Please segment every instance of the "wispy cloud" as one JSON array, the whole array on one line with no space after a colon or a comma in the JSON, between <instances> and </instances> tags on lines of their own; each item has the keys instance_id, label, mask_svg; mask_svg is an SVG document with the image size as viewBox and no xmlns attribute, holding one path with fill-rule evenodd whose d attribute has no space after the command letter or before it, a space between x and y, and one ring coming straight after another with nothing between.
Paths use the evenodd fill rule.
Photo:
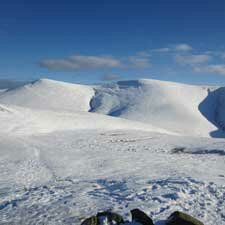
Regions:
<instances>
[{"instance_id":1,"label":"wispy cloud","mask_svg":"<svg viewBox=\"0 0 225 225\"><path fill-rule=\"evenodd\" d=\"M225 52L222 52L220 56L221 56L222 59L225 59Z\"/></svg>"},{"instance_id":2,"label":"wispy cloud","mask_svg":"<svg viewBox=\"0 0 225 225\"><path fill-rule=\"evenodd\" d=\"M171 48L165 47L163 48L153 49L152 52L161 53L167 53L167 52L171 51Z\"/></svg>"},{"instance_id":3,"label":"wispy cloud","mask_svg":"<svg viewBox=\"0 0 225 225\"><path fill-rule=\"evenodd\" d=\"M164 47L151 50L151 52L156 53L168 53L183 52L181 53L189 52L194 49L193 48L193 47L188 44L184 43L180 43L175 45L171 45L168 47Z\"/></svg>"},{"instance_id":4,"label":"wispy cloud","mask_svg":"<svg viewBox=\"0 0 225 225\"><path fill-rule=\"evenodd\" d=\"M225 59L225 52L216 50L212 51L214 50L209 50L211 51L205 51L204 54L206 54L210 55L214 57L218 57L224 59Z\"/></svg>"},{"instance_id":5,"label":"wispy cloud","mask_svg":"<svg viewBox=\"0 0 225 225\"><path fill-rule=\"evenodd\" d=\"M225 64L217 64L215 65L209 65L207 69L208 69L209 72L211 72L222 75L225 75Z\"/></svg>"},{"instance_id":6,"label":"wispy cloud","mask_svg":"<svg viewBox=\"0 0 225 225\"><path fill-rule=\"evenodd\" d=\"M104 69L125 68L134 68L143 69L148 67L151 65L150 62L149 55L145 54L136 54L138 55L119 58L118 58L111 56L105 56L83 55L76 55L65 58L57 59L45 59L39 62L39 65L44 68L46 68L50 70L61 71L66 71L90 70Z\"/></svg>"},{"instance_id":7,"label":"wispy cloud","mask_svg":"<svg viewBox=\"0 0 225 225\"><path fill-rule=\"evenodd\" d=\"M187 55L176 54L174 58L177 63L184 66L184 65L195 66L195 65L205 63L210 61L211 60L211 56L206 54L185 54Z\"/></svg>"},{"instance_id":8,"label":"wispy cloud","mask_svg":"<svg viewBox=\"0 0 225 225\"><path fill-rule=\"evenodd\" d=\"M127 69L146 70L152 66L152 59L157 53L157 61L162 56L165 61L167 56L170 63L172 58L176 65L185 66L188 70L188 68L197 73L208 73L221 75L225 75L225 65L222 60L225 59L225 52L217 50L218 51L199 51L191 46L185 43L181 43L179 44L165 46L167 47L160 48L138 52L136 54L122 57L116 57L112 55L75 55L59 59L45 59L39 62L39 65L44 68L51 70L60 71L69 71L92 70L102 70L107 73L101 77L101 80L106 81L119 80L120 76L112 71L118 71L118 69ZM171 67L175 66L172 62L172 64Z\"/></svg>"},{"instance_id":9,"label":"wispy cloud","mask_svg":"<svg viewBox=\"0 0 225 225\"><path fill-rule=\"evenodd\" d=\"M196 72L205 72L212 73L220 75L225 75L225 64L211 64L213 65L209 65L204 67L198 67L194 68Z\"/></svg>"},{"instance_id":10,"label":"wispy cloud","mask_svg":"<svg viewBox=\"0 0 225 225\"><path fill-rule=\"evenodd\" d=\"M151 66L150 62L149 57L137 56L132 56L128 57L128 66L131 67L142 69L147 68Z\"/></svg>"},{"instance_id":11,"label":"wispy cloud","mask_svg":"<svg viewBox=\"0 0 225 225\"><path fill-rule=\"evenodd\" d=\"M183 43L175 45L175 50L178 51L187 52L193 50L192 46L189 45L185 43Z\"/></svg>"},{"instance_id":12,"label":"wispy cloud","mask_svg":"<svg viewBox=\"0 0 225 225\"><path fill-rule=\"evenodd\" d=\"M106 74L102 76L101 79L101 80L106 81L110 81L117 80L121 78L121 76L116 74Z\"/></svg>"},{"instance_id":13,"label":"wispy cloud","mask_svg":"<svg viewBox=\"0 0 225 225\"><path fill-rule=\"evenodd\" d=\"M113 68L117 68L121 66L121 62L117 59L110 56L91 56L79 55L75 55L67 58L61 59L47 59L43 60L39 63L41 67L48 68L46 69L53 70L86 70L92 69Z\"/></svg>"},{"instance_id":14,"label":"wispy cloud","mask_svg":"<svg viewBox=\"0 0 225 225\"><path fill-rule=\"evenodd\" d=\"M136 55L140 57L150 57L151 56L150 51L139 51L141 52L137 52Z\"/></svg>"}]
</instances>

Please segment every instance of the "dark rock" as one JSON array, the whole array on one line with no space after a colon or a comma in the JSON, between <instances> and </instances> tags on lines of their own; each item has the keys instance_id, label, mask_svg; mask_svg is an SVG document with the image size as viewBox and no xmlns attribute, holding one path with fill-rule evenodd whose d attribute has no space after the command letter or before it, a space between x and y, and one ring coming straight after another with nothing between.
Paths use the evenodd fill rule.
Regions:
<instances>
[{"instance_id":1,"label":"dark rock","mask_svg":"<svg viewBox=\"0 0 225 225\"><path fill-rule=\"evenodd\" d=\"M98 218L96 216L92 216L92 217L86 219L80 224L83 225L98 225Z\"/></svg>"},{"instance_id":2,"label":"dark rock","mask_svg":"<svg viewBox=\"0 0 225 225\"><path fill-rule=\"evenodd\" d=\"M204 225L203 223L191 216L187 214L177 211L175 211L175 212L171 214L168 218L166 222L166 225Z\"/></svg>"},{"instance_id":3,"label":"dark rock","mask_svg":"<svg viewBox=\"0 0 225 225\"><path fill-rule=\"evenodd\" d=\"M117 225L124 223L123 217L116 213L108 211L104 211L106 212L100 212L97 214L97 218L102 217L107 217L109 222L112 223L114 222Z\"/></svg>"},{"instance_id":4,"label":"dark rock","mask_svg":"<svg viewBox=\"0 0 225 225\"><path fill-rule=\"evenodd\" d=\"M174 154L185 153L185 149L187 148L184 147L176 147L174 148L170 151Z\"/></svg>"},{"instance_id":5,"label":"dark rock","mask_svg":"<svg viewBox=\"0 0 225 225\"><path fill-rule=\"evenodd\" d=\"M133 209L132 211L131 209L132 221L135 221L143 225L154 225L152 219L146 214L140 210L138 209Z\"/></svg>"}]
</instances>

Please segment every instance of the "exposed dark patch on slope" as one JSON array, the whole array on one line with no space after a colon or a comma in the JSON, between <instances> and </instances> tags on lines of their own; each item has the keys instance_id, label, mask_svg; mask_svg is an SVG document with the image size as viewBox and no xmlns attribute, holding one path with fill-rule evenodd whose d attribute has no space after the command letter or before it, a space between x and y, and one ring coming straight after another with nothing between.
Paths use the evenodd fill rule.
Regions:
<instances>
[{"instance_id":1,"label":"exposed dark patch on slope","mask_svg":"<svg viewBox=\"0 0 225 225\"><path fill-rule=\"evenodd\" d=\"M171 153L176 154L195 154L200 155L209 154L213 154L223 156L225 156L225 150L219 149L200 149L202 148L194 149L189 149L185 147L176 147L171 150Z\"/></svg>"},{"instance_id":2,"label":"exposed dark patch on slope","mask_svg":"<svg viewBox=\"0 0 225 225\"><path fill-rule=\"evenodd\" d=\"M216 126L218 130L212 132L209 134L213 137L221 138L225 138L225 91L225 87L222 87L215 90L212 90L208 89L208 95L199 105L199 110L204 117L210 122Z\"/></svg>"}]
</instances>

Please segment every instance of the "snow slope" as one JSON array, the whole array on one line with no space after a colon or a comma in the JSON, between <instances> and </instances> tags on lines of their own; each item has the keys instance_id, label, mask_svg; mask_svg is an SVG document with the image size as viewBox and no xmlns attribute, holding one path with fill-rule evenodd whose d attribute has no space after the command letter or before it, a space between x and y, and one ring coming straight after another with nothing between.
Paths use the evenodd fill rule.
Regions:
<instances>
[{"instance_id":1,"label":"snow slope","mask_svg":"<svg viewBox=\"0 0 225 225\"><path fill-rule=\"evenodd\" d=\"M0 118L1 128L0 133L11 135L30 135L42 133L50 133L56 131L66 130L95 129L102 129L106 130L115 129L120 129L141 130L164 133L171 134L175 134L162 128L158 128L149 124L144 124L137 121L132 121L121 118L117 118L89 112L91 99L94 97L95 92L93 87L82 85L73 84L45 79L42 79L17 88L9 89L0 93Z\"/></svg>"},{"instance_id":2,"label":"snow slope","mask_svg":"<svg viewBox=\"0 0 225 225\"><path fill-rule=\"evenodd\" d=\"M101 87L96 87L96 94L91 103L92 108L92 112L96 112L109 115L152 124L152 125L185 135L209 136L211 132L217 130L219 125L220 127L224 126L225 116L224 111L225 107L225 103L224 99L225 95L225 91L222 92L209 101L204 102L207 98L211 89L212 94L216 88L214 87L209 87L195 86L155 80L135 80L133 81L121 81L115 84ZM200 107L201 103L205 107ZM210 122L208 119L210 113ZM215 121L220 121L220 124Z\"/></svg>"},{"instance_id":3,"label":"snow slope","mask_svg":"<svg viewBox=\"0 0 225 225\"><path fill-rule=\"evenodd\" d=\"M210 136L222 137L223 132L220 128L224 127L225 97L224 88L217 88L194 86L149 80L127 81L101 86L90 86L71 84L43 79L20 87L1 92L0 97L0 219L0 224L29 224L79 225L84 218L110 208L128 218L130 217L129 210L138 207L154 218L154 222L158 225L175 210L179 210L189 213L209 225L220 225L225 224L225 140L212 138Z\"/></svg>"},{"instance_id":4,"label":"snow slope","mask_svg":"<svg viewBox=\"0 0 225 225\"><path fill-rule=\"evenodd\" d=\"M196 86L153 80L145 80L121 81L117 83L109 85L89 86L65 83L46 79L27 84L21 87L6 91L0 94L0 103L2 104L19 106L25 108L51 111L72 113L79 112L90 112L128 119L132 121L136 121L182 135L191 136L206 136L225 137L225 133L223 131L225 127L225 89L221 88Z\"/></svg>"},{"instance_id":5,"label":"snow slope","mask_svg":"<svg viewBox=\"0 0 225 225\"><path fill-rule=\"evenodd\" d=\"M180 210L195 216L207 225L220 225L225 224L225 159L224 155L225 141L217 139L170 136L148 132L125 130L97 130L63 131L31 136L16 136L0 135L0 197L0 224L19 224L28 225L32 224L79 225L84 218L110 208L129 219L129 210L139 207L151 216L155 222L165 219L175 210ZM184 148L185 152L173 150Z\"/></svg>"},{"instance_id":6,"label":"snow slope","mask_svg":"<svg viewBox=\"0 0 225 225\"><path fill-rule=\"evenodd\" d=\"M96 129L109 130L113 129L120 130L122 129L139 130L157 132L167 134L174 134L174 133L152 126L149 124L145 124L120 118L115 118L104 115L99 114L95 114L87 112L79 112L81 111L70 113L72 112L56 112L49 110L37 110L15 106L6 106L0 105L0 121L1 125L0 134L9 135L29 135L49 133L57 131L76 130L84 130L82 129L91 130Z\"/></svg>"},{"instance_id":7,"label":"snow slope","mask_svg":"<svg viewBox=\"0 0 225 225\"><path fill-rule=\"evenodd\" d=\"M60 112L66 111L64 112L89 111L89 104L90 100L94 94L94 88L83 85L79 85L60 82L46 79L42 79L37 81L30 83L18 88L8 90L0 95L0 103L20 106L33 109L49 110Z\"/></svg>"}]
</instances>

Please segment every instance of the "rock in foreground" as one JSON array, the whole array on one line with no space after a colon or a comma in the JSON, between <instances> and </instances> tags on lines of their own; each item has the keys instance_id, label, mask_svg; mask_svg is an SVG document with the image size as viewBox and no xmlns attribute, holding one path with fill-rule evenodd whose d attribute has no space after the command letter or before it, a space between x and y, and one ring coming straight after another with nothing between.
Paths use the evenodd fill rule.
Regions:
<instances>
[{"instance_id":1,"label":"rock in foreground","mask_svg":"<svg viewBox=\"0 0 225 225\"><path fill-rule=\"evenodd\" d=\"M154 225L152 219L146 214L142 211L138 209L133 209L132 211L131 209L132 221L135 221L141 224L142 225Z\"/></svg>"},{"instance_id":2,"label":"rock in foreground","mask_svg":"<svg viewBox=\"0 0 225 225\"><path fill-rule=\"evenodd\" d=\"M175 212L171 214L167 220L166 225L204 225L204 224L195 218L187 214L177 211L175 211Z\"/></svg>"},{"instance_id":3,"label":"rock in foreground","mask_svg":"<svg viewBox=\"0 0 225 225\"><path fill-rule=\"evenodd\" d=\"M138 209L133 209L132 211L131 209L132 220L131 222L127 221L123 221L125 220L119 214L112 212L108 211L102 212L97 213L97 215L86 219L80 224L83 225L123 225L121 224L128 225L154 225L153 221L152 220L147 214L142 211ZM175 211L175 212L171 214L165 222L166 225L204 225L204 224L195 218L187 214L177 211Z\"/></svg>"}]
</instances>

